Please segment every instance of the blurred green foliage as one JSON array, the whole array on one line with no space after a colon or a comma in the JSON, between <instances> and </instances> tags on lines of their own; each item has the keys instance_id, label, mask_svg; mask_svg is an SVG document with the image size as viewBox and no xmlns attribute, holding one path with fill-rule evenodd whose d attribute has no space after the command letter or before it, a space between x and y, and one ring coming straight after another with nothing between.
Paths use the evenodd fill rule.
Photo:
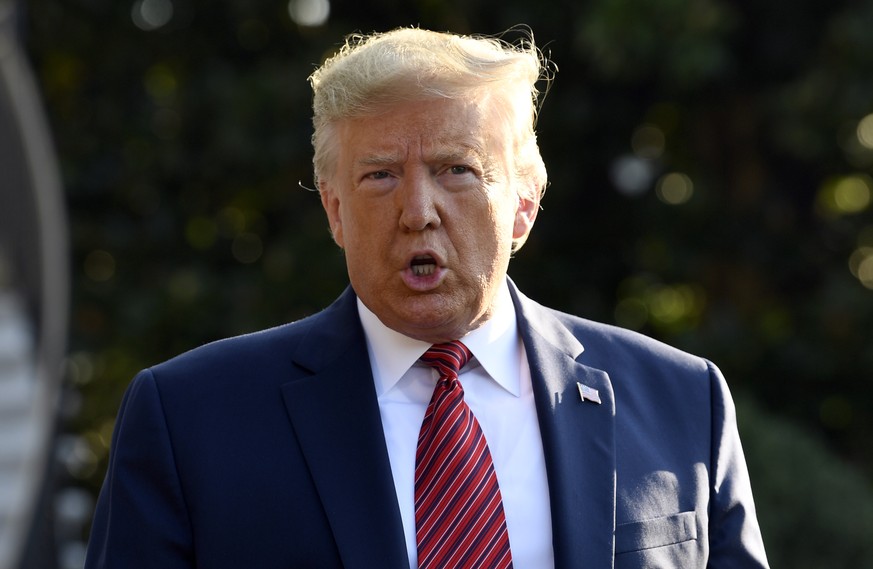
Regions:
<instances>
[{"instance_id":1,"label":"blurred green foliage","mask_svg":"<svg viewBox=\"0 0 873 569\"><path fill-rule=\"evenodd\" d=\"M498 33L525 22L560 68L539 120L540 143L552 180L534 234L509 271L523 290L544 303L573 313L637 329L717 361L740 399L752 401L743 428L763 526L776 567L873 567L870 549L873 409L873 205L873 3L848 1L592 0L588 2L496 0L334 2L327 22L313 27L296 24L286 1L208 2L201 0L31 0L25 36L39 77L59 150L72 220L72 250L75 282L69 384L80 399L67 427L86 443L66 467L73 481L95 491L101 482L114 415L123 390L138 369L210 340L294 320L326 305L347 283L342 256L329 237L317 195L300 187L311 186L308 73L349 33L413 24L459 32ZM318 1L292 0L295 15Z\"/></svg>"},{"instance_id":2,"label":"blurred green foliage","mask_svg":"<svg viewBox=\"0 0 873 569\"><path fill-rule=\"evenodd\" d=\"M841 461L834 459L818 440L803 429L763 411L754 404L741 399L738 409L738 417L741 422L741 434L746 436L746 456L753 480L759 519L767 547L771 567L789 567L795 569L859 568L872 566L873 553L873 492L867 479Z\"/></svg>"}]
</instances>

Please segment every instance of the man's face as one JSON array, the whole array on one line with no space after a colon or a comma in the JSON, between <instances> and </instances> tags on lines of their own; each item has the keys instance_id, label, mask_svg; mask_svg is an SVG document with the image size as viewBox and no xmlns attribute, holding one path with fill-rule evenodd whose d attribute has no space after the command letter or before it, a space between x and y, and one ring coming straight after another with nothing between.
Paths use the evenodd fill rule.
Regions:
<instances>
[{"instance_id":1,"label":"man's face","mask_svg":"<svg viewBox=\"0 0 873 569\"><path fill-rule=\"evenodd\" d=\"M515 175L511 129L495 110L495 101L428 100L396 104L381 115L340 121L337 125L338 148L334 170L321 184L323 202L335 240L344 249L351 284L360 299L386 326L411 337L434 343L461 338L490 317L495 294L505 277L513 240L528 235L539 207L536 200L520 199Z\"/></svg>"}]
</instances>

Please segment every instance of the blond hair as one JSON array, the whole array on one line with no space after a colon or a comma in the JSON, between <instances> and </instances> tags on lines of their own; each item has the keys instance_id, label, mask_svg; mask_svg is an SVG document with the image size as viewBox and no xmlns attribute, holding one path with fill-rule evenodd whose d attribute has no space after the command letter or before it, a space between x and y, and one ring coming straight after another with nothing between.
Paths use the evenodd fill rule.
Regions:
<instances>
[{"instance_id":1,"label":"blond hair","mask_svg":"<svg viewBox=\"0 0 873 569\"><path fill-rule=\"evenodd\" d=\"M356 34L347 37L344 45L309 77L313 92L313 161L316 183L330 176L336 159L336 137L333 126L344 119L374 115L396 103L433 98L461 99L474 96L477 90L485 89L504 100L508 119L514 121L516 177L530 182L517 185L531 198L539 199L546 186L546 170L536 142L535 125L539 104L538 80L550 80L551 65L536 47L530 33L515 46L497 38L455 35L416 28L401 28L367 36Z\"/></svg>"}]
</instances>

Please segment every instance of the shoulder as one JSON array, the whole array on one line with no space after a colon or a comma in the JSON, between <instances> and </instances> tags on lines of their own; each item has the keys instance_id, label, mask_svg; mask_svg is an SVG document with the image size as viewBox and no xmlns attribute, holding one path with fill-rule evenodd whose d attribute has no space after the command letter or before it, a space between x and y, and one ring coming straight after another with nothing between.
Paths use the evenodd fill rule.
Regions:
<instances>
[{"instance_id":1,"label":"shoulder","mask_svg":"<svg viewBox=\"0 0 873 569\"><path fill-rule=\"evenodd\" d=\"M194 348L152 367L152 371L158 374L195 368L202 371L213 370L226 370L259 362L265 359L277 358L282 359L282 354L291 354L319 316L315 315L298 321L254 332L218 340Z\"/></svg>"},{"instance_id":2,"label":"shoulder","mask_svg":"<svg viewBox=\"0 0 873 569\"><path fill-rule=\"evenodd\" d=\"M584 359L605 363L617 360L621 361L641 359L649 361L656 361L664 365L676 366L693 371L704 371L711 366L710 362L702 357L677 348L664 342L641 333L609 324L594 321L549 309L555 317L565 325L584 347Z\"/></svg>"},{"instance_id":3,"label":"shoulder","mask_svg":"<svg viewBox=\"0 0 873 569\"><path fill-rule=\"evenodd\" d=\"M206 388L235 393L239 390L265 388L271 389L276 385L312 374L313 360L330 358L344 347L356 341L360 324L357 314L354 295L347 292L324 310L297 321L250 333L215 341L195 348L149 368L149 374L162 392L201 392Z\"/></svg>"},{"instance_id":4,"label":"shoulder","mask_svg":"<svg viewBox=\"0 0 873 569\"><path fill-rule=\"evenodd\" d=\"M307 344L318 343L310 336L320 336L317 331L325 325L324 311L307 318L260 331L223 339L200 346L143 370L134 380L128 390L132 394L148 387L147 391L154 393L170 425L207 425L218 430L223 424L219 417L232 413L239 416L260 417L282 413L281 389L284 384L310 376L312 372L304 365L300 365L300 354L308 351Z\"/></svg>"},{"instance_id":5,"label":"shoulder","mask_svg":"<svg viewBox=\"0 0 873 569\"><path fill-rule=\"evenodd\" d=\"M535 330L545 341L558 346L581 363L607 371L641 366L684 370L695 373L705 372L713 366L705 359L676 348L644 334L613 325L595 321L545 306L523 294L513 285L510 289L514 297L521 327L525 336Z\"/></svg>"},{"instance_id":6,"label":"shoulder","mask_svg":"<svg viewBox=\"0 0 873 569\"><path fill-rule=\"evenodd\" d=\"M664 342L635 331L569 314L561 311L537 305L541 319L538 325L542 326L543 320L550 321L574 338L582 347L575 359L578 363L607 372L617 394L625 398L661 398L666 395L686 400L690 397L700 404L707 404L713 388L720 390L726 389L721 373L715 365L707 359L672 346Z\"/></svg>"},{"instance_id":7,"label":"shoulder","mask_svg":"<svg viewBox=\"0 0 873 569\"><path fill-rule=\"evenodd\" d=\"M293 322L254 332L211 342L188 351L152 368L157 373L195 368L201 371L211 370L224 373L249 367L254 364L286 367L293 366L295 361L307 359L314 346L325 346L326 350L354 340L356 331L360 326L353 293L348 289L334 303L317 313Z\"/></svg>"}]
</instances>

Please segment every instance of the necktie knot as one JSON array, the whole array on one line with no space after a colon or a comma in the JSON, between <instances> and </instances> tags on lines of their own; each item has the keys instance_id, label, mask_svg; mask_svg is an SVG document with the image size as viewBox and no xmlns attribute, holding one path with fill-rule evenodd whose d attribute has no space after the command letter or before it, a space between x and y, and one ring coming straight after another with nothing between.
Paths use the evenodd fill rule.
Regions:
<instances>
[{"instance_id":1,"label":"necktie knot","mask_svg":"<svg viewBox=\"0 0 873 569\"><path fill-rule=\"evenodd\" d=\"M459 341L453 341L445 343L436 344L426 351L424 355L419 358L422 362L436 369L439 373L441 379L457 379L461 369L467 364L472 357L472 353L464 344Z\"/></svg>"}]
</instances>

